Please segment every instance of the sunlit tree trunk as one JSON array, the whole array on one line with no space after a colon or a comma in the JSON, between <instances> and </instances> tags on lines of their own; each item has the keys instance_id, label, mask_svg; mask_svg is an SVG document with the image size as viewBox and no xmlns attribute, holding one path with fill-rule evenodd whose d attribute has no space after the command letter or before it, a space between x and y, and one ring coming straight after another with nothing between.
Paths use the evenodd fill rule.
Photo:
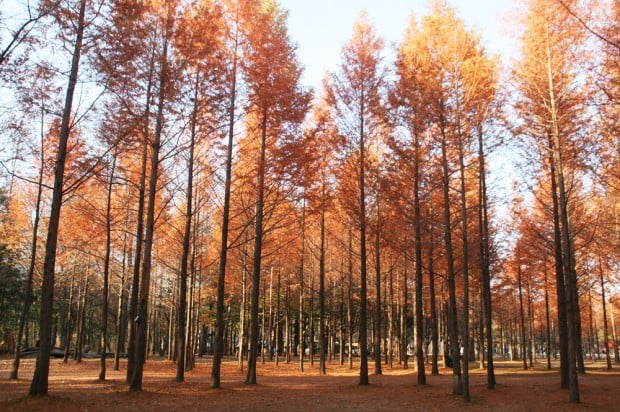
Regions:
<instances>
[{"instance_id":1,"label":"sunlit tree trunk","mask_svg":"<svg viewBox=\"0 0 620 412\"><path fill-rule=\"evenodd\" d=\"M416 340L416 358L417 380L418 385L425 385L426 381L424 351L423 349L424 343L424 330L423 326L424 322L423 305L423 268L422 245L422 227L420 197L420 177L420 156L421 158L419 135L416 130L412 134L414 139L413 143L414 149L413 159L414 163L413 169L414 177L413 187L414 201L414 223L415 261L416 279L415 283L416 287L415 292L415 316L416 332L415 336Z\"/></svg>"},{"instance_id":2,"label":"sunlit tree trunk","mask_svg":"<svg viewBox=\"0 0 620 412\"><path fill-rule=\"evenodd\" d=\"M151 159L148 194L148 203L146 217L144 247L142 262L141 279L135 322L136 326L134 365L133 375L130 384L130 391L141 391L144 364L146 360L147 353L149 312L148 308L151 276L152 254L155 220L155 204L157 188L160 158L161 138L164 124L164 103L166 95L166 84L168 80L168 34L166 34L163 41L163 46L160 58L161 59L158 102L155 131L150 145Z\"/></svg>"},{"instance_id":3,"label":"sunlit tree trunk","mask_svg":"<svg viewBox=\"0 0 620 412\"><path fill-rule=\"evenodd\" d=\"M184 232L183 236L179 278L179 289L176 338L177 346L177 363L176 380L180 382L184 381L184 373L186 365L186 354L185 350L186 336L192 337L187 334L186 325L187 297L188 259L189 259L193 211L194 169L194 157L199 99L199 91L200 73L196 71L195 76L193 101L194 105L191 116L190 131L189 153L187 174L186 201ZM169 318L171 323L173 318Z\"/></svg>"},{"instance_id":4,"label":"sunlit tree trunk","mask_svg":"<svg viewBox=\"0 0 620 412\"><path fill-rule=\"evenodd\" d=\"M382 328L381 319L383 314L382 305L381 287L382 285L381 269L380 238L380 227L381 223L380 214L380 200L378 195L377 198L377 222L375 236L375 284L376 304L376 308L374 328L374 350L375 372L376 375L382 375L381 362L381 332Z\"/></svg>"},{"instance_id":5,"label":"sunlit tree trunk","mask_svg":"<svg viewBox=\"0 0 620 412\"><path fill-rule=\"evenodd\" d=\"M253 265L252 278L252 288L250 308L250 350L248 362L248 369L245 382L247 384L256 384L256 367L258 344L260 338L259 321L259 301L262 249L263 227L264 195L267 128L267 107L264 106L261 119L261 138L260 155L258 167L257 199L255 217L254 240Z\"/></svg>"},{"instance_id":6,"label":"sunlit tree trunk","mask_svg":"<svg viewBox=\"0 0 620 412\"><path fill-rule=\"evenodd\" d=\"M322 192L322 202L320 214L320 233L319 256L319 372L322 376L326 374L326 347L325 312L325 207L325 184L323 183Z\"/></svg>"},{"instance_id":7,"label":"sunlit tree trunk","mask_svg":"<svg viewBox=\"0 0 620 412\"><path fill-rule=\"evenodd\" d=\"M463 387L461 369L457 313L456 287L455 280L454 257L452 237L450 201L450 191L447 146L447 140L445 126L441 125L441 132L442 172L444 211L444 230L447 265L447 280L449 297L447 325L450 342L450 351L453 362L453 395L463 395Z\"/></svg>"},{"instance_id":8,"label":"sunlit tree trunk","mask_svg":"<svg viewBox=\"0 0 620 412\"><path fill-rule=\"evenodd\" d=\"M112 220L111 212L112 204L112 196L117 156L117 151L115 148L113 156L112 164L110 168L110 175L108 185L107 196L106 213L105 218L106 222L105 226L106 238L106 248L104 260L103 275L103 288L102 292L103 296L101 324L101 330L99 350L100 350L100 365L99 380L105 380L106 376L106 347L108 331L109 287L109 279L112 239L111 240Z\"/></svg>"},{"instance_id":9,"label":"sunlit tree trunk","mask_svg":"<svg viewBox=\"0 0 620 412\"><path fill-rule=\"evenodd\" d=\"M606 305L605 280L602 262L599 255L599 276L601 287L601 294L603 322L603 333L604 338L603 340L603 344L605 348L606 360L606 367L608 371L612 369L611 357L610 353L611 349L608 345L608 339L609 335Z\"/></svg>"},{"instance_id":10,"label":"sunlit tree trunk","mask_svg":"<svg viewBox=\"0 0 620 412\"><path fill-rule=\"evenodd\" d=\"M127 363L126 380L128 384L132 382L135 360L135 341L137 325L136 321L140 282L140 274L142 259L144 239L144 212L146 200L146 182L148 162L148 143L150 139L150 118L151 98L155 65L155 51L152 50L149 65L149 75L147 84L146 95L145 112L143 116L142 133L142 149L140 179L138 186L138 193L136 219L135 245L132 280L131 292L129 304L129 323L127 356Z\"/></svg>"},{"instance_id":11,"label":"sunlit tree trunk","mask_svg":"<svg viewBox=\"0 0 620 412\"><path fill-rule=\"evenodd\" d=\"M58 234L62 202L65 162L67 151L67 145L71 129L72 107L75 88L77 83L85 24L86 0L80 0L79 15L76 23L75 42L73 46L72 57L68 86L66 92L65 103L62 116L54 174L54 181L50 214L48 222L48 230L46 242L42 284L39 341L39 350L34 373L29 392L29 396L34 396L47 394L50 359L52 344L52 328L54 283Z\"/></svg>"},{"instance_id":12,"label":"sunlit tree trunk","mask_svg":"<svg viewBox=\"0 0 620 412\"><path fill-rule=\"evenodd\" d=\"M494 348L492 316L492 302L491 291L489 229L486 176L486 165L482 126L478 126L478 150L479 172L479 200L478 217L479 223L480 255L482 278L482 298L484 317L484 326L486 342L487 386L490 389L494 389L496 384L493 355Z\"/></svg>"}]
</instances>

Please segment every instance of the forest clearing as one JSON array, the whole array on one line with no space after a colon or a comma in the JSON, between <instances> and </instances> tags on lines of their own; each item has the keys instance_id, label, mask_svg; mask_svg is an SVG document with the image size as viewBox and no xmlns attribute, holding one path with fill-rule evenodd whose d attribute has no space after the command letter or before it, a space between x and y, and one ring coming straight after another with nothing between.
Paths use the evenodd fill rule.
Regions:
<instances>
[{"instance_id":1,"label":"forest clearing","mask_svg":"<svg viewBox=\"0 0 620 412\"><path fill-rule=\"evenodd\" d=\"M34 368L34 359L24 361L24 378L17 381L7 381L9 362L5 356L0 362L0 411L133 411L137 410L186 411L398 411L498 411L617 411L620 382L620 370L606 371L604 362L588 363L588 373L580 377L582 400L581 404L567 404L565 391L559 388L559 374L557 369L550 371L540 365L524 372L518 362L496 361L497 386L492 390L487 389L483 371L471 366L472 401L465 405L460 398L450 394L450 370L441 367L439 376L429 376L426 386L416 385L414 369L386 368L383 375L372 375L370 386L360 386L357 381L358 365L351 370L335 361L328 363L326 376L319 375L318 363L301 373L294 362L276 365L272 362L258 365L259 385L244 385L244 373L238 370L236 361L229 359L222 363L222 389L209 389L210 360L199 359L194 370L187 373L185 382L174 381L175 366L168 360L151 360L146 363L143 391L139 393L128 392L122 362L121 372L110 370L107 381L97 381L98 365L97 360L87 360L65 364L60 360L52 361L50 372L50 396L31 398L27 396L29 375Z\"/></svg>"}]
</instances>

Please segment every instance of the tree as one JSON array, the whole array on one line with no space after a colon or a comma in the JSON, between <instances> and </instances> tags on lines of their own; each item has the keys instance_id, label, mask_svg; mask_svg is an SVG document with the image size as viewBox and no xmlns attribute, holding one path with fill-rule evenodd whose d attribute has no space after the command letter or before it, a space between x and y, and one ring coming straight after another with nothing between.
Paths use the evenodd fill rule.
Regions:
<instances>
[{"instance_id":1,"label":"tree","mask_svg":"<svg viewBox=\"0 0 620 412\"><path fill-rule=\"evenodd\" d=\"M339 115L339 123L340 133L348 139L352 151L356 145L358 153L350 155L357 164L358 194L357 213L353 216L359 229L360 249L360 313L359 317L360 385L368 385L367 312L367 218L367 198L366 193L367 163L367 150L368 142L379 130L377 125L381 120L382 109L381 104L383 77L381 66L381 53L384 43L375 33L365 13L360 13L354 24L353 35L343 49L343 61L338 74L333 76L330 81L331 102Z\"/></svg>"},{"instance_id":2,"label":"tree","mask_svg":"<svg viewBox=\"0 0 620 412\"><path fill-rule=\"evenodd\" d=\"M161 49L158 54L159 66L159 71L156 119L154 134L149 144L151 156L150 163L150 172L148 190L148 200L146 213L144 246L141 269L141 278L139 296L136 307L136 317L134 321L137 325L135 341L135 353L133 369L133 376L130 382L130 391L141 391L144 364L146 359L148 316L148 309L152 263L152 253L155 224L155 204L158 187L158 178L162 137L165 121L164 106L170 92L169 51L176 9L176 2L168 2L161 9L155 11L161 13L158 17L158 22L162 30Z\"/></svg>"},{"instance_id":3,"label":"tree","mask_svg":"<svg viewBox=\"0 0 620 412\"><path fill-rule=\"evenodd\" d=\"M570 402L579 403L579 392L576 367L578 344L579 315L573 238L570 219L567 175L569 167L577 165L575 154L579 140L575 139L579 126L581 102L584 98L579 83L577 65L572 63L578 60L581 34L574 26L561 17L566 15L566 10L554 2L543 0L530 1L525 23L526 29L522 39L523 57L514 70L519 92L517 108L523 121L521 132L537 143L544 162L549 162L555 213L556 265L558 280L558 293L564 288L565 296L558 295L558 299L566 301L563 309L558 303L560 316L566 315L566 322L560 317L560 327L566 326L566 335L561 337L561 343L566 342L565 366Z\"/></svg>"},{"instance_id":4,"label":"tree","mask_svg":"<svg viewBox=\"0 0 620 412\"><path fill-rule=\"evenodd\" d=\"M51 338L55 267L58 232L62 202L65 162L68 141L70 136L72 110L74 93L78 78L86 20L86 14L87 0L80 0L77 16L73 15L76 20L70 74L67 88L56 157L52 200L47 234L43 272L42 301L40 319L40 346L35 369L29 392L30 396L34 396L47 394L50 356L52 342Z\"/></svg>"},{"instance_id":5,"label":"tree","mask_svg":"<svg viewBox=\"0 0 620 412\"><path fill-rule=\"evenodd\" d=\"M247 24L247 48L242 67L248 90L249 110L247 115L246 128L251 136L260 142L259 154L256 167L257 179L254 225L254 245L252 269L252 287L250 309L250 348L246 384L256 384L256 367L257 347L259 339L259 300L262 252L264 229L265 193L265 178L269 171L269 165L266 161L268 143L271 147L277 143L270 140L283 139L293 130L289 128L301 123L305 114L309 99L309 94L300 89L299 82L301 71L295 55L295 48L288 39L286 24L286 15L274 1L252 1L244 12L248 14L245 20Z\"/></svg>"}]
</instances>

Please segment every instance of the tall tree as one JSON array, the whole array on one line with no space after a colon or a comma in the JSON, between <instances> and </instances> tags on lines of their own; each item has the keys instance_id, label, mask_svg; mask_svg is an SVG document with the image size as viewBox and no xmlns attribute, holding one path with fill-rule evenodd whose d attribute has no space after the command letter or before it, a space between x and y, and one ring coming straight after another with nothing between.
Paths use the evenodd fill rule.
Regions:
<instances>
[{"instance_id":1,"label":"tall tree","mask_svg":"<svg viewBox=\"0 0 620 412\"><path fill-rule=\"evenodd\" d=\"M357 163L358 195L357 211L354 217L359 230L360 248L360 306L359 323L360 385L369 385L368 371L367 310L367 217L367 154L368 142L378 131L378 125L382 119L381 99L383 84L383 74L381 64L381 54L383 47L383 40L377 36L365 13L360 13L354 24L353 35L342 51L342 61L339 73L332 77L330 83L332 102L341 120L339 126L343 135L349 140L350 150L358 150L353 157Z\"/></svg>"},{"instance_id":2,"label":"tall tree","mask_svg":"<svg viewBox=\"0 0 620 412\"><path fill-rule=\"evenodd\" d=\"M248 14L244 19L247 23L247 46L242 67L248 90L249 109L247 123L248 133L261 143L256 167L257 179L257 188L254 221L254 241L251 302L250 307L250 348L246 384L256 384L256 367L257 347L259 340L259 300L262 253L264 231L265 191L265 177L275 165L267 164L267 153L268 145L273 149L277 139L285 139L295 125L301 123L306 112L309 99L309 94L301 89L299 83L301 72L295 53L295 48L288 38L286 23L287 15L276 2L269 0L247 2L244 12Z\"/></svg>"},{"instance_id":3,"label":"tall tree","mask_svg":"<svg viewBox=\"0 0 620 412\"><path fill-rule=\"evenodd\" d=\"M170 62L169 50L176 14L176 2L168 2L155 11L161 32L161 48L158 52L159 69L158 80L157 110L155 116L155 127L152 139L149 143L151 156L150 163L150 172L148 184L148 200L146 213L144 247L141 266L141 279L135 317L136 329L134 356L133 375L130 382L130 391L141 391L144 366L146 360L147 340L147 332L149 317L148 307L151 284L152 252L154 239L156 198L158 190L161 142L165 124L165 118L164 107L170 93Z\"/></svg>"},{"instance_id":4,"label":"tall tree","mask_svg":"<svg viewBox=\"0 0 620 412\"><path fill-rule=\"evenodd\" d=\"M579 403L579 391L576 368L578 347L579 313L572 224L570 219L569 184L567 178L570 168L578 166L574 154L578 153L577 124L581 118L579 102L583 102L583 93L578 81L579 48L582 41L582 35L576 28L573 20L569 19L565 8L554 1L542 0L532 0L526 13L525 30L522 39L523 56L515 68L515 76L519 93L516 107L523 121L522 134L537 142L543 161L549 161L549 171L553 185L552 190L556 212L556 268L559 277L563 277L566 321L566 367L570 402ZM565 2L572 7L576 2Z\"/></svg>"},{"instance_id":5,"label":"tall tree","mask_svg":"<svg viewBox=\"0 0 620 412\"><path fill-rule=\"evenodd\" d=\"M226 268L228 249L228 238L230 213L233 149L234 139L235 113L237 94L237 77L240 28L239 27L240 20L239 3L231 3L228 12L234 16L231 22L231 55L228 59L231 63L231 68L227 79L229 99L227 108L228 114L228 137L226 155L224 190L224 199L222 219L217 291L216 333L214 345L214 358L211 376L211 388L220 388L220 373L221 356L223 352L224 324L224 307ZM240 359L243 353L243 338L240 339L239 353ZM245 308L243 306L240 310L243 320ZM245 302L245 290L243 290L243 302ZM242 270L245 276L245 266ZM245 289L245 279L242 284Z\"/></svg>"},{"instance_id":6,"label":"tall tree","mask_svg":"<svg viewBox=\"0 0 620 412\"><path fill-rule=\"evenodd\" d=\"M34 396L47 394L51 346L52 346L52 325L56 255L63 192L64 174L68 140L70 136L72 112L74 94L78 79L86 22L86 16L87 0L79 0L77 14L69 12L69 16L61 14L54 16L62 22L66 18L75 19L72 45L73 45L70 71L62 117L55 164L54 179L52 198L45 251L40 319L39 351L35 369L29 392L30 396Z\"/></svg>"}]
</instances>

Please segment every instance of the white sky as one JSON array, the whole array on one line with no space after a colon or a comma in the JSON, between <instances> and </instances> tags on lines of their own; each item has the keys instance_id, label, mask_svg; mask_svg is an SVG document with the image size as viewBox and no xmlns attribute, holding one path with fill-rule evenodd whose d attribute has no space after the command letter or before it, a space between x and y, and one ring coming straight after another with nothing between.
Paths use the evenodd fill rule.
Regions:
<instances>
[{"instance_id":1,"label":"white sky","mask_svg":"<svg viewBox=\"0 0 620 412\"><path fill-rule=\"evenodd\" d=\"M419 18L427 12L428 0L279 0L281 6L289 11L289 32L291 40L299 44L298 55L305 68L304 83L309 86L318 87L326 70L335 71L340 63L340 54L342 47L351 36L353 23L360 10L365 9L377 33L384 38L387 56L394 48L394 44L402 40L409 18L413 14ZM449 4L456 9L459 17L463 19L470 28L481 31L483 42L490 50L504 56L510 53L509 33L505 30L508 12L513 8L514 0L449 0Z\"/></svg>"}]
</instances>

